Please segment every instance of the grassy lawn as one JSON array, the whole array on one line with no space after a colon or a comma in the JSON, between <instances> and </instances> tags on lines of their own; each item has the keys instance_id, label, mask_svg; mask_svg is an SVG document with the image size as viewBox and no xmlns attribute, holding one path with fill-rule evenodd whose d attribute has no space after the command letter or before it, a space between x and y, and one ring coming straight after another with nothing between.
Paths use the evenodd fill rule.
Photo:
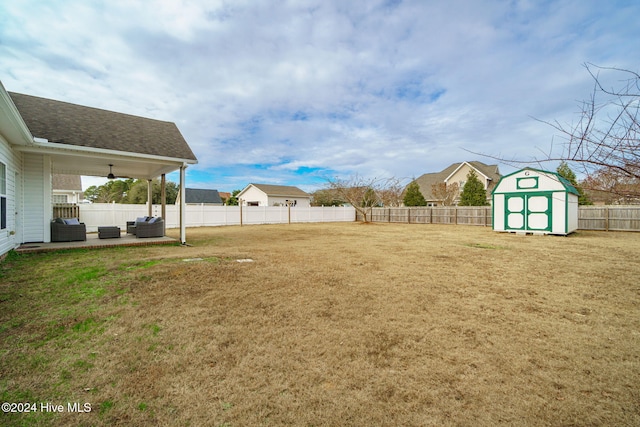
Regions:
<instances>
[{"instance_id":1,"label":"grassy lawn","mask_svg":"<svg viewBox=\"0 0 640 427\"><path fill-rule=\"evenodd\" d=\"M503 235L481 227L341 223L188 229L190 247L156 246L9 256L0 266L0 402L36 402L37 412L0 415L1 425L206 425L210 426L517 425L581 426L600 425L640 425L640 233L580 232L568 237ZM64 406L62 413L42 411L41 403ZM68 402L81 410L87 402L91 412L69 412Z\"/></svg>"}]
</instances>

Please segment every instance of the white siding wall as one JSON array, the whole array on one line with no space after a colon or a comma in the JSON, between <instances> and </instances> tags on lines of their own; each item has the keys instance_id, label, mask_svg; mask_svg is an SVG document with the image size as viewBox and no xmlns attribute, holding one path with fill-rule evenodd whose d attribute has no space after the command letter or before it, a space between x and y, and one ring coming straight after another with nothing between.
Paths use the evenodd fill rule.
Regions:
<instances>
[{"instance_id":1,"label":"white siding wall","mask_svg":"<svg viewBox=\"0 0 640 427\"><path fill-rule=\"evenodd\" d=\"M268 206L268 199L266 194L253 186L250 186L245 193L240 196L243 201L243 205L248 205L246 204L258 202L260 204L257 206Z\"/></svg>"},{"instance_id":2,"label":"white siding wall","mask_svg":"<svg viewBox=\"0 0 640 427\"><path fill-rule=\"evenodd\" d=\"M51 201L52 189L51 168L49 156L34 154L25 154L23 161L23 191L24 195L23 200L24 211L23 216L23 242L50 242L50 230L49 225L52 214L52 206Z\"/></svg>"},{"instance_id":3,"label":"white siding wall","mask_svg":"<svg viewBox=\"0 0 640 427\"><path fill-rule=\"evenodd\" d=\"M552 234L566 234L566 230L565 227L567 218L566 217L566 198L568 193L564 192L554 192L552 195Z\"/></svg>"},{"instance_id":4,"label":"white siding wall","mask_svg":"<svg viewBox=\"0 0 640 427\"><path fill-rule=\"evenodd\" d=\"M493 229L496 231L505 231L505 196L502 194L495 194L493 197L493 201L492 205L493 213L492 217L493 225Z\"/></svg>"},{"instance_id":5,"label":"white siding wall","mask_svg":"<svg viewBox=\"0 0 640 427\"><path fill-rule=\"evenodd\" d=\"M310 198L282 197L269 197L268 202L269 206L285 206L288 199L289 200L296 200L297 202L296 207L310 207Z\"/></svg>"},{"instance_id":6,"label":"white siding wall","mask_svg":"<svg viewBox=\"0 0 640 427\"><path fill-rule=\"evenodd\" d=\"M578 200L578 196L569 192L568 197L568 223L567 232L570 233L576 231L578 228L578 218L579 216L578 211L579 207Z\"/></svg>"},{"instance_id":7,"label":"white siding wall","mask_svg":"<svg viewBox=\"0 0 640 427\"><path fill-rule=\"evenodd\" d=\"M21 158L20 154L13 151L6 140L0 136L0 162L6 165L6 179L7 215L7 226L4 230L0 230L0 255L5 253L18 246L20 242L16 241L19 235L16 230L16 210L16 184L15 182L16 172L20 172Z\"/></svg>"}]
</instances>

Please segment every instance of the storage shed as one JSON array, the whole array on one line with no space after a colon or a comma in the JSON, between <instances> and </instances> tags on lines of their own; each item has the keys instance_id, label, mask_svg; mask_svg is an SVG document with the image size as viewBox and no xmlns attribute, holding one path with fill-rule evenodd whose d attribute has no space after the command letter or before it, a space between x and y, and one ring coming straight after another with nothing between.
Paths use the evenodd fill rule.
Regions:
<instances>
[{"instance_id":1,"label":"storage shed","mask_svg":"<svg viewBox=\"0 0 640 427\"><path fill-rule=\"evenodd\" d=\"M529 233L566 235L575 231L578 226L578 193L571 183L557 173L530 168L526 168L502 177L492 192L493 219L493 230L507 232L522 232Z\"/></svg>"}]
</instances>

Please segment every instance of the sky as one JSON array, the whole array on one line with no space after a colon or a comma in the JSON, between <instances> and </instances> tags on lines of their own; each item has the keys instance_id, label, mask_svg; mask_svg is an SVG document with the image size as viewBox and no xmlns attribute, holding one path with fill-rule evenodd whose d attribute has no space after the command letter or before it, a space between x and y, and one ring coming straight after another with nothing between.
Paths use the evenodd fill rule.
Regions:
<instances>
[{"instance_id":1,"label":"sky","mask_svg":"<svg viewBox=\"0 0 640 427\"><path fill-rule=\"evenodd\" d=\"M307 1L213 0L108 0L0 0L0 81L10 91L174 122L199 160L186 170L187 187L231 191L255 183L293 185L309 192L327 185L328 179L367 178L395 178L407 181L424 173L439 171L456 162L476 160L499 165L502 174L515 170L509 162L500 162L495 158L533 162L560 148L557 131L543 121L577 122L580 102L590 97L594 82L584 63L640 71L640 2L636 0L464 0L311 0ZM83 179L83 186L104 184L105 179ZM167 177L178 183L177 173Z\"/></svg>"}]
</instances>

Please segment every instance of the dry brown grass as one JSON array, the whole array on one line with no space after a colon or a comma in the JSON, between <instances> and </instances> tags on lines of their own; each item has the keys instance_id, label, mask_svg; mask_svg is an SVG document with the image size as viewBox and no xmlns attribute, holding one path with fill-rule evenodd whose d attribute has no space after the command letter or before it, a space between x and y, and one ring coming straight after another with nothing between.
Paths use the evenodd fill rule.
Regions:
<instances>
[{"instance_id":1,"label":"dry brown grass","mask_svg":"<svg viewBox=\"0 0 640 427\"><path fill-rule=\"evenodd\" d=\"M62 424L259 426L464 425L640 425L640 233L580 232L568 237L502 235L481 227L345 223L190 229L188 235L192 247L150 247L99 251L105 274L96 278L105 290L88 316L98 325L92 333L65 336L64 341L42 339L29 321L0 332L3 344L0 358L3 377L0 388L6 398L16 389L40 400L92 402L91 414L64 414L54 420ZM20 278L20 269L34 269L41 282L67 265L95 262L95 252L81 255L66 253L42 261L36 256L6 273L4 307L13 300L8 288L21 286L23 310L43 325L65 322L65 301L42 304L36 282ZM23 372L17 354L29 361L40 354L46 369ZM92 366L77 369L78 360L90 360ZM78 325L84 318L76 314L69 322ZM60 370L69 374L61 386ZM43 268L54 262L57 270ZM238 263L246 257L255 262Z\"/></svg>"}]
</instances>

